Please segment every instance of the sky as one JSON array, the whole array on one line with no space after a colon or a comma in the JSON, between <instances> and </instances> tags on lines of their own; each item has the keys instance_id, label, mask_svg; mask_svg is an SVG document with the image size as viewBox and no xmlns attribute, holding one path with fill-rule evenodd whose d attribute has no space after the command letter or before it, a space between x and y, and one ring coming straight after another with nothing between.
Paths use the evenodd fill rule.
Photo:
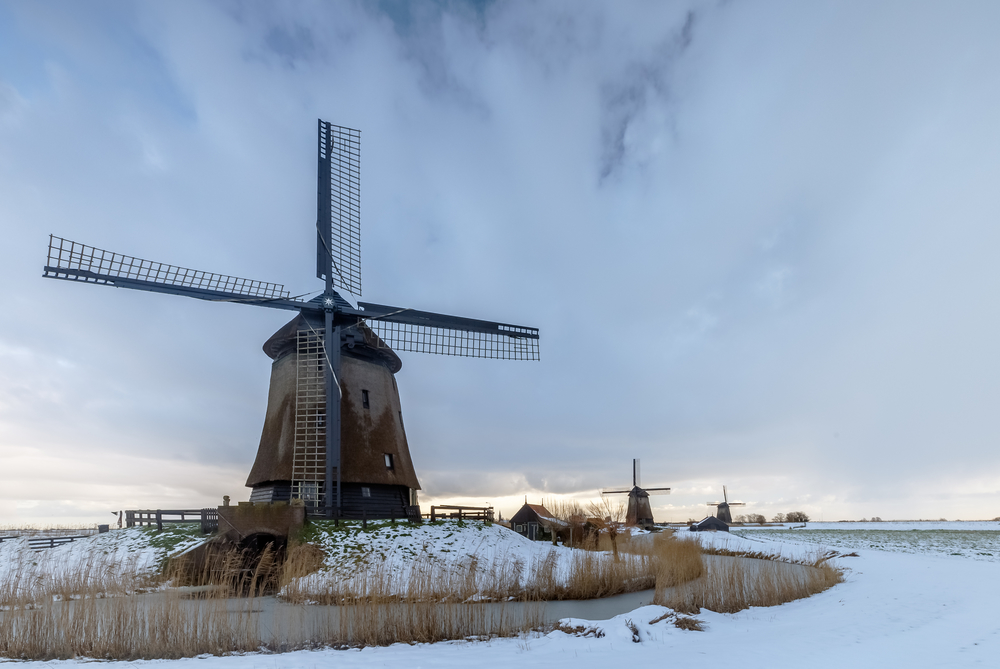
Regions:
<instances>
[{"instance_id":1,"label":"sky","mask_svg":"<svg viewBox=\"0 0 1000 669\"><path fill-rule=\"evenodd\" d=\"M1000 516L1000 224L1000 6L992 2L349 2L0 2L0 526L105 523L120 508L197 508L249 497L244 482L260 441L271 363L260 345L292 315L281 311L42 279L49 234L155 261L284 284L294 296L323 289L314 275L316 118L362 130L362 300L540 328L541 362L496 361L404 353L397 380L422 503L492 503L507 517L524 501L593 500L601 488L627 484L633 457L642 459L642 483L672 487L672 495L653 498L656 520L702 518L726 486L748 513L804 512L818 519L985 519Z\"/></svg>"}]
</instances>

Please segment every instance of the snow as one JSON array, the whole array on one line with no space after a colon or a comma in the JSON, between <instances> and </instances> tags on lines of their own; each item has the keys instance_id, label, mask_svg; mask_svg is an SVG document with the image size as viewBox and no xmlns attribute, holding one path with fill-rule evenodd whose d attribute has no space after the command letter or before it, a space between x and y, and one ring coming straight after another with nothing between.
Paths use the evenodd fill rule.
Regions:
<instances>
[{"instance_id":1,"label":"snow","mask_svg":"<svg viewBox=\"0 0 1000 669\"><path fill-rule=\"evenodd\" d=\"M431 571L443 578L467 572L471 560L475 559L481 571L489 571L493 565L505 565L509 573L518 573L521 585L525 585L535 569L547 561L554 563L554 577L561 581L577 551L545 542L532 541L503 526L475 521L443 520L419 525L372 520L364 531L358 521L343 522L336 529L331 521L314 522L304 539L322 548L325 554L324 568L318 573L300 579L296 586L305 591L324 591L327 578L347 578L363 572L376 573L381 585L398 594L405 592L414 570Z\"/></svg>"},{"instance_id":2,"label":"snow","mask_svg":"<svg viewBox=\"0 0 1000 669\"><path fill-rule=\"evenodd\" d=\"M733 528L731 533L750 543L765 541L774 544L796 546L811 544L817 547L826 547L842 552L870 549L899 553L950 555L985 561L1000 561L1000 522L990 521L960 522L935 522L830 523L809 523L805 528L787 529L763 528Z\"/></svg>"},{"instance_id":3,"label":"snow","mask_svg":"<svg viewBox=\"0 0 1000 669\"><path fill-rule=\"evenodd\" d=\"M29 548L27 537L0 541L0 583L17 582L21 588L29 588L41 582L40 574L66 581L78 581L82 585L91 582L106 582L108 569L112 569L126 580L137 579L157 573L168 556L182 552L202 543L208 539L195 524L171 524L158 534L154 527L136 527L97 534L52 548L33 550Z\"/></svg>"},{"instance_id":4,"label":"snow","mask_svg":"<svg viewBox=\"0 0 1000 669\"><path fill-rule=\"evenodd\" d=\"M279 655L253 654L173 660L171 669L244 669L255 667L312 667L335 664L340 667L413 666L497 668L571 666L580 669L632 662L640 666L713 666L736 663L743 669L807 665L820 668L895 666L922 667L997 666L1000 649L1000 625L994 611L1000 595L997 561L923 551L901 542L857 549L858 557L842 557L835 561L847 570L845 582L821 594L777 607L752 609L735 614L720 614L704 611L696 617L704 623L705 632L678 630L669 619L649 624L670 610L648 605L604 621L566 620L566 628L579 627L586 636L554 631L515 638L359 649L298 651ZM774 530L762 532L743 532L747 537L717 533L691 533L710 545L753 546L752 550L804 556L823 547L809 538L820 536L819 531ZM982 541L989 541L996 524L973 531L957 523L927 530L982 532ZM634 643L629 621L638 629L640 641ZM44 663L20 662L19 667L41 667ZM47 667L78 662L44 662ZM490 543L485 534L481 547L488 551ZM552 546L540 543L539 549L549 550ZM525 555L536 549L524 546Z\"/></svg>"}]
</instances>

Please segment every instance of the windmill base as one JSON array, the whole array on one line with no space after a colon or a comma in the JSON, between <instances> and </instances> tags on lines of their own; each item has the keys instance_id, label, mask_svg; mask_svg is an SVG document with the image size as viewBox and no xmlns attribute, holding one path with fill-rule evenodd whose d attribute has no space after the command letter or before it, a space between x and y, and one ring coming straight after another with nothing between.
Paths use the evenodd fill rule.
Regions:
<instances>
[{"instance_id":1,"label":"windmill base","mask_svg":"<svg viewBox=\"0 0 1000 669\"><path fill-rule=\"evenodd\" d=\"M419 505L415 504L417 492L405 486L378 484L342 483L340 519L419 519L421 515ZM249 501L254 504L283 503L291 502L292 485L291 481L276 481L254 487ZM303 500L307 515L314 517L321 517L325 515L324 509L310 500Z\"/></svg>"}]
</instances>

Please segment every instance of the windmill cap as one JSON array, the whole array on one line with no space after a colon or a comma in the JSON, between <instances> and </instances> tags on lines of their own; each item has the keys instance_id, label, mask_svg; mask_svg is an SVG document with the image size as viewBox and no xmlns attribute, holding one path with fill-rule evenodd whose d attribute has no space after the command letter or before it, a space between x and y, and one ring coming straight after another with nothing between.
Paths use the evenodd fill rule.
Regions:
<instances>
[{"instance_id":1,"label":"windmill cap","mask_svg":"<svg viewBox=\"0 0 1000 669\"><path fill-rule=\"evenodd\" d=\"M271 359L275 360L294 348L298 331L312 327L322 332L324 327L322 323L311 324L303 315L299 314L277 331L263 344L262 349ZM395 352L364 323L359 323L355 329L363 335L363 342L359 342L354 346L363 348L365 353L373 357L379 358L394 375L402 368L402 361Z\"/></svg>"}]
</instances>

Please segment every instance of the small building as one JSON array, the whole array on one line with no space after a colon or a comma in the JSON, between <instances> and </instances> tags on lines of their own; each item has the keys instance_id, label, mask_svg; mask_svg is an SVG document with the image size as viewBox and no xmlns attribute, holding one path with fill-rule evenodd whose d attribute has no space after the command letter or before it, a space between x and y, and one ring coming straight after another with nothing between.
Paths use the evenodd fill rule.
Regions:
<instances>
[{"instance_id":1,"label":"small building","mask_svg":"<svg viewBox=\"0 0 1000 669\"><path fill-rule=\"evenodd\" d=\"M526 502L509 520L511 529L531 540L552 541L554 537L561 537L568 529L568 524L556 518L542 505L529 504Z\"/></svg>"},{"instance_id":2,"label":"small building","mask_svg":"<svg viewBox=\"0 0 1000 669\"><path fill-rule=\"evenodd\" d=\"M699 521L691 524L689 528L692 531L729 531L729 525L720 519L714 516L709 516Z\"/></svg>"}]
</instances>

